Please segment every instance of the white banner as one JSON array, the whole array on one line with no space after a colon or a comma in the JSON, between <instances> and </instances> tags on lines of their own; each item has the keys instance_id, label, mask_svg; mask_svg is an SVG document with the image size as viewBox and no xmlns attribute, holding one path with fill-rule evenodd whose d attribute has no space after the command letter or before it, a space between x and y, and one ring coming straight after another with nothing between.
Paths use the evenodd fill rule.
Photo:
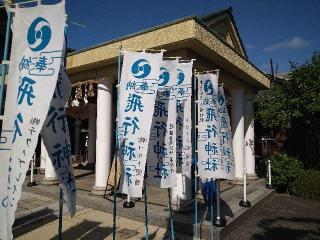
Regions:
<instances>
[{"instance_id":1,"label":"white banner","mask_svg":"<svg viewBox=\"0 0 320 240\"><path fill-rule=\"evenodd\" d=\"M192 71L193 63L191 60L190 62L180 63L178 65L177 79L177 83L174 87L177 94L177 117L176 121L177 127L177 138L176 142L177 150L177 172L191 177L192 150L191 135L192 125L191 112L191 108L192 100L191 102L192 92Z\"/></svg>"},{"instance_id":2,"label":"white banner","mask_svg":"<svg viewBox=\"0 0 320 240\"><path fill-rule=\"evenodd\" d=\"M14 216L18 201L21 194L21 188L38 140L38 136L41 130L48 111L51 99L53 95L57 80L60 67L64 39L65 17L65 4L63 0L62 2L56 5L45 5L29 8L16 8L12 28L13 34L12 47L9 70L9 83L5 107L5 116L1 136L1 140L0 157L2 161L0 182L1 186L0 193L1 208L0 213L0 239L12 239L11 227L14 221Z\"/></svg>"},{"instance_id":3,"label":"white banner","mask_svg":"<svg viewBox=\"0 0 320 240\"><path fill-rule=\"evenodd\" d=\"M182 62L178 63L177 78L177 82L174 88L177 94L177 116L176 120L177 136L176 140L177 156L176 160L177 170L177 187L173 188L172 193L172 200L173 204L179 205L180 200L190 200L192 197L192 178L191 174L192 154L192 144L191 140L192 136L192 124L191 111L192 99L191 101L192 93L192 73L193 61L188 62Z\"/></svg>"},{"instance_id":4,"label":"white banner","mask_svg":"<svg viewBox=\"0 0 320 240\"><path fill-rule=\"evenodd\" d=\"M72 87L68 77L63 66L61 66L59 76L54 93L45 122L42 129L42 137L49 156L51 160L60 183L63 190L64 199L68 207L70 215L73 216L76 210L76 189L71 158L71 148L68 125L67 118L65 112L65 105L70 96Z\"/></svg>"},{"instance_id":5,"label":"white banner","mask_svg":"<svg viewBox=\"0 0 320 240\"><path fill-rule=\"evenodd\" d=\"M176 107L176 93L173 87L176 83L177 69L178 60L173 60L171 61L162 61L159 79L159 86L155 104L148 150L147 167L147 174L148 178L147 180L150 185L156 186L162 188L171 188L176 186Z\"/></svg>"},{"instance_id":6,"label":"white banner","mask_svg":"<svg viewBox=\"0 0 320 240\"><path fill-rule=\"evenodd\" d=\"M198 143L198 167L200 178L204 181L214 179L233 179L234 175L233 170L234 162L233 157L231 133L230 121L226 104L223 87L218 87L218 74L209 73L207 74L197 74L198 84L198 135L197 139Z\"/></svg>"},{"instance_id":7,"label":"white banner","mask_svg":"<svg viewBox=\"0 0 320 240\"><path fill-rule=\"evenodd\" d=\"M122 164L122 176L120 186L121 193L129 193L131 197L142 197L142 191L150 132L158 83L160 72L160 66L162 59L163 53L129 52L125 52L122 70L120 87L118 116L119 120L119 139L120 151L119 153Z\"/></svg>"},{"instance_id":8,"label":"white banner","mask_svg":"<svg viewBox=\"0 0 320 240\"><path fill-rule=\"evenodd\" d=\"M223 178L223 166L221 156L220 138L220 134L218 110L218 74L209 73L207 74L197 74L198 86L198 135L197 139L198 143L198 169L200 178L204 181L219 178Z\"/></svg>"},{"instance_id":9,"label":"white banner","mask_svg":"<svg viewBox=\"0 0 320 240\"><path fill-rule=\"evenodd\" d=\"M221 85L218 89L218 110L220 129L221 136L220 137L222 161L223 165L222 166L223 170L221 178L232 180L234 179L234 157L232 143L232 134L231 130L230 119L227 107L226 100L223 87Z\"/></svg>"}]
</instances>

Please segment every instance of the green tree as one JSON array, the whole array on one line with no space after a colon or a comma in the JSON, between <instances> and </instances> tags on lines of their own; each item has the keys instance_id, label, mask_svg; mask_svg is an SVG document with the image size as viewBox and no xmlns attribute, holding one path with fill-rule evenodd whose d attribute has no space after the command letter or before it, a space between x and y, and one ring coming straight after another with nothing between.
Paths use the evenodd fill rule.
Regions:
<instances>
[{"instance_id":1,"label":"green tree","mask_svg":"<svg viewBox=\"0 0 320 240\"><path fill-rule=\"evenodd\" d=\"M262 91L255 97L256 111L256 118L261 122L262 126L270 130L282 128L289 130L288 132L291 138L295 136L295 132L300 132L300 136L302 134L309 135L316 138L315 154L317 159L319 159L320 112L320 52L315 52L310 59L301 65L291 63L291 72L289 75L289 79L277 79L272 84L270 90Z\"/></svg>"}]
</instances>

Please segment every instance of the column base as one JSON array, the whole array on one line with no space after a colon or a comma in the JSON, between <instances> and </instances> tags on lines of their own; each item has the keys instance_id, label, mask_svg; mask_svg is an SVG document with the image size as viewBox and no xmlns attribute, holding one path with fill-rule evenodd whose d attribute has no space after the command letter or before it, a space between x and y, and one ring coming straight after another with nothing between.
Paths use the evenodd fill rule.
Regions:
<instances>
[{"instance_id":1,"label":"column base","mask_svg":"<svg viewBox=\"0 0 320 240\"><path fill-rule=\"evenodd\" d=\"M91 193L92 194L96 196L103 196L106 194L104 193L108 194L110 191L107 190L106 192L106 188L106 187L97 186L93 186Z\"/></svg>"},{"instance_id":2,"label":"column base","mask_svg":"<svg viewBox=\"0 0 320 240\"><path fill-rule=\"evenodd\" d=\"M129 202L127 201L124 202L123 207L126 208L131 208L135 207L135 203L134 202L130 200Z\"/></svg>"},{"instance_id":3,"label":"column base","mask_svg":"<svg viewBox=\"0 0 320 240\"><path fill-rule=\"evenodd\" d=\"M225 227L226 225L226 219L223 217L219 217L221 218L216 218L214 224L214 226L219 227Z\"/></svg>"},{"instance_id":4,"label":"column base","mask_svg":"<svg viewBox=\"0 0 320 240\"><path fill-rule=\"evenodd\" d=\"M33 182L29 182L28 181L27 186L32 187L32 186L36 186L37 184L34 180Z\"/></svg>"},{"instance_id":5,"label":"column base","mask_svg":"<svg viewBox=\"0 0 320 240\"><path fill-rule=\"evenodd\" d=\"M248 200L244 201L243 199L239 202L239 206L245 208L250 208L251 206L251 204Z\"/></svg>"},{"instance_id":6,"label":"column base","mask_svg":"<svg viewBox=\"0 0 320 240\"><path fill-rule=\"evenodd\" d=\"M265 184L266 188L271 189L273 189L273 186L270 184L266 184L266 186Z\"/></svg>"},{"instance_id":7,"label":"column base","mask_svg":"<svg viewBox=\"0 0 320 240\"><path fill-rule=\"evenodd\" d=\"M233 185L243 185L243 179L241 178L235 178L235 179L230 181L229 183Z\"/></svg>"},{"instance_id":8,"label":"column base","mask_svg":"<svg viewBox=\"0 0 320 240\"><path fill-rule=\"evenodd\" d=\"M57 178L55 177L51 178L53 177L48 177L47 179L46 177L42 179L41 183L45 185L58 185L58 183L59 183Z\"/></svg>"},{"instance_id":9,"label":"column base","mask_svg":"<svg viewBox=\"0 0 320 240\"><path fill-rule=\"evenodd\" d=\"M86 169L87 168L91 170L95 170L95 163L87 163L86 165Z\"/></svg>"},{"instance_id":10,"label":"column base","mask_svg":"<svg viewBox=\"0 0 320 240\"><path fill-rule=\"evenodd\" d=\"M247 173L247 179L250 180L257 180L258 178L259 177L255 174L257 173Z\"/></svg>"}]
</instances>

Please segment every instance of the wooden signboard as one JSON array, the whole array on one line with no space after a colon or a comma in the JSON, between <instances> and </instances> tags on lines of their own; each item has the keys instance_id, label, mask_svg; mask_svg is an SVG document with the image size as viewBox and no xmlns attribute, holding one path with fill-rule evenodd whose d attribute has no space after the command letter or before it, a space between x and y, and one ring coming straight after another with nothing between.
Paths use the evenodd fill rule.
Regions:
<instances>
[{"instance_id":1,"label":"wooden signboard","mask_svg":"<svg viewBox=\"0 0 320 240\"><path fill-rule=\"evenodd\" d=\"M107 183L108 189L109 190L113 190L115 183L114 184L115 167L115 161L113 161L109 176ZM121 173L121 165L119 157L117 155L117 180L116 187L117 189L119 184Z\"/></svg>"}]
</instances>

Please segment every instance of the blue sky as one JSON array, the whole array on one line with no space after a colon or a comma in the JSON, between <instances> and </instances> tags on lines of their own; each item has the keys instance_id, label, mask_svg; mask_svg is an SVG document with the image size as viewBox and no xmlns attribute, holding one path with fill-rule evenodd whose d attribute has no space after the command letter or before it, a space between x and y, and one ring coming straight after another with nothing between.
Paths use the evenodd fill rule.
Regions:
<instances>
[{"instance_id":1,"label":"blue sky","mask_svg":"<svg viewBox=\"0 0 320 240\"><path fill-rule=\"evenodd\" d=\"M156 0L97 0L93 1L85 0L67 0L67 11L71 21L86 25L86 29L70 24L68 35L68 44L70 48L79 49L113 39L190 15L202 15L231 6L242 39L244 43L250 60L259 68L266 71L270 71L269 60L273 58L274 63L278 65L278 71L282 72L290 70L289 60L302 63L316 50L320 50L320 23L319 19L320 9L320 0L219 0Z\"/></svg>"}]
</instances>

